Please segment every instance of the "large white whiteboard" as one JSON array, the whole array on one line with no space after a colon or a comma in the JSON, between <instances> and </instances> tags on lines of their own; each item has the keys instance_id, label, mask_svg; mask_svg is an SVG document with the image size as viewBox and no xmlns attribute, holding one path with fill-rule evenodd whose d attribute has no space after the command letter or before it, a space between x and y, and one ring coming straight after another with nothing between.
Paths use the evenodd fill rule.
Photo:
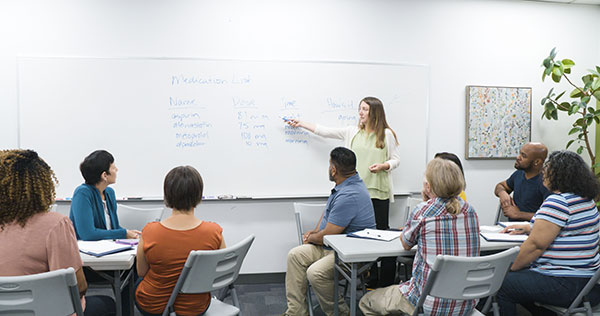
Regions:
<instances>
[{"instance_id":1,"label":"large white whiteboard","mask_svg":"<svg viewBox=\"0 0 600 316\"><path fill-rule=\"evenodd\" d=\"M357 125L358 102L365 96L376 96L383 101L389 123L397 134L402 154L402 163L393 173L396 194L419 191L426 161L426 143L429 72L427 66L398 64L339 62L263 61L159 58L76 58L22 57L18 60L19 147L35 149L52 166L60 182L57 192L59 198L70 197L75 187L83 182L77 166L85 156L96 149L106 149L114 155L119 172L115 190L120 197L162 197L162 185L165 174L176 165L192 165L198 169L205 182L205 196L230 195L251 197L326 196L333 185L327 178L328 154L333 147L342 145L341 141L324 139L301 130L291 128L283 123L282 117L296 118L329 126Z\"/></svg>"}]
</instances>

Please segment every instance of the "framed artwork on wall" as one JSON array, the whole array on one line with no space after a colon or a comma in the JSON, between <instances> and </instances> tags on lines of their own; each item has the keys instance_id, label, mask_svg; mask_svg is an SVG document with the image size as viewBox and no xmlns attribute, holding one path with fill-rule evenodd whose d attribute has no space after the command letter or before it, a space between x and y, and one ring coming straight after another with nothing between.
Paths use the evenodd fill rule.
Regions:
<instances>
[{"instance_id":1,"label":"framed artwork on wall","mask_svg":"<svg viewBox=\"0 0 600 316\"><path fill-rule=\"evenodd\" d=\"M532 88L526 87L467 86L466 93L467 100L466 105L466 159L513 159L518 156L521 146L531 140L531 108Z\"/></svg>"}]
</instances>

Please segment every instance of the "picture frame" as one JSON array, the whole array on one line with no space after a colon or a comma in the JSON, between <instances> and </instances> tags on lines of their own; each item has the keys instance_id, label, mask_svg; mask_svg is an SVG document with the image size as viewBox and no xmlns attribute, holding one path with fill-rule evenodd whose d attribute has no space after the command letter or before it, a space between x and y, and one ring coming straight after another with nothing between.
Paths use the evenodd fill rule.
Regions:
<instances>
[{"instance_id":1,"label":"picture frame","mask_svg":"<svg viewBox=\"0 0 600 316\"><path fill-rule=\"evenodd\" d=\"M531 139L531 109L532 87L524 87L484 86L470 85L466 87L466 136L465 159L515 159L519 154L520 148Z\"/></svg>"}]
</instances>

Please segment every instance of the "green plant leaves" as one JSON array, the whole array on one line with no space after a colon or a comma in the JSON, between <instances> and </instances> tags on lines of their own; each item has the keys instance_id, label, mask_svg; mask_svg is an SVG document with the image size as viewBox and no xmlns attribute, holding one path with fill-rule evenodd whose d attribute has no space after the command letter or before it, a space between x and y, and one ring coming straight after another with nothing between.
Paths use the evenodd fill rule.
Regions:
<instances>
[{"instance_id":1,"label":"green plant leaves","mask_svg":"<svg viewBox=\"0 0 600 316\"><path fill-rule=\"evenodd\" d=\"M562 62L562 64L566 70L567 69L573 67L575 64L572 60L568 59L563 59Z\"/></svg>"},{"instance_id":2,"label":"green plant leaves","mask_svg":"<svg viewBox=\"0 0 600 316\"><path fill-rule=\"evenodd\" d=\"M542 65L544 69L542 75L542 82L549 75L555 83L559 83L563 76L574 89L569 94L567 100L559 101L568 91L563 91L556 96L551 88L547 95L541 99L541 103L544 107L542 118L550 120L558 120L558 111L566 112L570 115L575 115L574 122L568 134L573 138L566 143L566 149L575 144L577 144L576 152L581 155L586 149L589 154L590 152L585 145L589 140L589 134L588 129L600 123L600 105L597 110L595 105L591 104L593 97L600 103L600 66L595 66L595 69L589 70L581 78L581 82L573 83L572 79L570 75L575 64L573 60L566 58L559 60L556 59L557 53L556 47L554 47L548 56L543 60ZM600 161L592 167L597 169L600 168ZM590 154L591 161L595 161L593 154Z\"/></svg>"},{"instance_id":3,"label":"green plant leaves","mask_svg":"<svg viewBox=\"0 0 600 316\"><path fill-rule=\"evenodd\" d=\"M570 94L570 97L573 98L578 98L584 95L582 91L583 90L579 88L575 88Z\"/></svg>"},{"instance_id":4,"label":"green plant leaves","mask_svg":"<svg viewBox=\"0 0 600 316\"><path fill-rule=\"evenodd\" d=\"M565 111L569 111L571 108L571 104L568 102L561 102L557 107L558 110ZM570 116L573 113L569 113Z\"/></svg>"},{"instance_id":5,"label":"green plant leaves","mask_svg":"<svg viewBox=\"0 0 600 316\"><path fill-rule=\"evenodd\" d=\"M568 135L571 135L577 132L581 131L581 127L576 127L572 128L569 132Z\"/></svg>"},{"instance_id":6,"label":"green plant leaves","mask_svg":"<svg viewBox=\"0 0 600 316\"><path fill-rule=\"evenodd\" d=\"M595 78L591 86L591 89L594 90L598 90L600 87L600 80L599 78Z\"/></svg>"}]
</instances>

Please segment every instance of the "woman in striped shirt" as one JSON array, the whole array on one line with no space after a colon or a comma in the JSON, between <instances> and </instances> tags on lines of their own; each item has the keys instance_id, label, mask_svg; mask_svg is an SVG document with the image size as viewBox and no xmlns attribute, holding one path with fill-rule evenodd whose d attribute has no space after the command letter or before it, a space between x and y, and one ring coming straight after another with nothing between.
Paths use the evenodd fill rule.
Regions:
<instances>
[{"instance_id":1,"label":"woman in striped shirt","mask_svg":"<svg viewBox=\"0 0 600 316\"><path fill-rule=\"evenodd\" d=\"M528 233L530 237L522 244L520 252L507 275L501 288L497 295L501 315L517 315L516 304L520 304L534 315L552 315L552 313L533 304L537 302L557 306L568 307L585 285L589 279L600 266L600 257L598 253L600 218L594 200L600 194L600 186L595 176L579 155L569 151L552 152L544 167L544 184L551 192L533 218L531 225L511 225L504 230L513 233ZM595 304L600 303L600 287L596 286L589 295L590 303Z\"/></svg>"}]
</instances>

